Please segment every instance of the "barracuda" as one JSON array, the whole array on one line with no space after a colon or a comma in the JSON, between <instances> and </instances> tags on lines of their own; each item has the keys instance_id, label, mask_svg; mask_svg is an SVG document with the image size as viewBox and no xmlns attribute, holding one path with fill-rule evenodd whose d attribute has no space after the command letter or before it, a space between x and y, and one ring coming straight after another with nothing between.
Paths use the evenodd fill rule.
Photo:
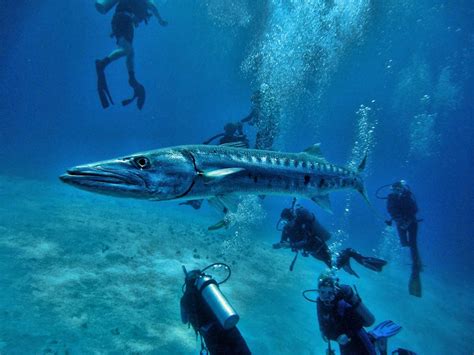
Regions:
<instances>
[{"instance_id":1,"label":"barracuda","mask_svg":"<svg viewBox=\"0 0 474 355\"><path fill-rule=\"evenodd\" d=\"M365 167L365 157L357 170L353 170L328 163L321 155L319 144L315 144L303 152L293 153L248 149L232 144L218 146L198 145L186 145L166 148L135 154L120 158L74 167L60 177L62 181L79 188L98 193L116 196L153 200L184 200L205 199L217 201L226 209L226 198L230 196L250 194L263 195L288 195L312 199L326 210L330 210L329 193L337 190L350 189L356 190L366 197L363 183L360 173Z\"/></svg>"}]
</instances>

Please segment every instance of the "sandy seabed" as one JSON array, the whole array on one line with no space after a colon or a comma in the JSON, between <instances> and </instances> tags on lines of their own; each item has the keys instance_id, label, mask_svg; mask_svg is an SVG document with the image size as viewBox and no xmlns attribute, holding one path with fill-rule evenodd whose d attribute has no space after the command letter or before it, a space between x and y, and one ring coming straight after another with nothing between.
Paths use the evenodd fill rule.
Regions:
<instances>
[{"instance_id":1,"label":"sandy seabed","mask_svg":"<svg viewBox=\"0 0 474 355\"><path fill-rule=\"evenodd\" d=\"M287 271L293 255L287 251L271 249L271 244L279 236L255 235L249 227L238 232L232 229L209 233L206 227L216 222L218 216L173 204L116 199L75 190L60 183L29 180L13 177L0 177L0 354L198 354L200 347L193 330L180 322L179 302L183 280L182 265L202 268L213 262L224 261L232 267L232 278L220 287L241 317L239 327L254 354L324 354L326 346L321 339L317 324L314 304L304 301L301 291L315 286L316 277L323 269L323 263L300 257L293 272ZM389 348L404 347L422 354L472 354L474 350L472 328L474 324L473 287L455 280L447 281L426 272L422 274L424 294L421 299L409 296L407 290L409 268L403 260L389 263L383 273L377 274L354 265L361 276L360 280L341 273L342 282L355 283L364 301L380 321L391 319L403 327L402 332L389 341Z\"/></svg>"}]
</instances>

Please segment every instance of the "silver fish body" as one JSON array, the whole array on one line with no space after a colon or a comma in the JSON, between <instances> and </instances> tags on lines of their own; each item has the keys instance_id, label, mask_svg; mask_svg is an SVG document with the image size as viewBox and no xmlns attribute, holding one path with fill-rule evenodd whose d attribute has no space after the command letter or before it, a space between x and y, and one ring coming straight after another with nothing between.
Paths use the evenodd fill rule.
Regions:
<instances>
[{"instance_id":1,"label":"silver fish body","mask_svg":"<svg viewBox=\"0 0 474 355\"><path fill-rule=\"evenodd\" d=\"M315 145L300 153L294 153L249 149L225 145L218 146L202 145L184 145L135 154L121 158L74 167L60 177L64 182L80 188L99 193L125 197L141 198L152 200L180 200L207 199L234 194L285 195L310 198L321 204L333 190L354 189L365 195L363 183L360 173L365 164L365 158L357 171L328 163L319 153L319 145Z\"/></svg>"}]
</instances>

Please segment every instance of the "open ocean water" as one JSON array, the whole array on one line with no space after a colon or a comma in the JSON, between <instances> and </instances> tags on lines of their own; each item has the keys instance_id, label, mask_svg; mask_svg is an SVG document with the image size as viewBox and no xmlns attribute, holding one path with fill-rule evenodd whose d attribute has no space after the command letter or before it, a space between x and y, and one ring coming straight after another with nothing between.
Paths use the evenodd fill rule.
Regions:
<instances>
[{"instance_id":1,"label":"open ocean water","mask_svg":"<svg viewBox=\"0 0 474 355\"><path fill-rule=\"evenodd\" d=\"M275 150L298 152L319 141L324 157L338 165L356 167L367 152L368 158L364 178L371 205L356 193L340 192L330 193L334 214L328 214L310 200L297 201L312 211L333 235L329 245L334 251L351 246L364 254L385 258L389 264L378 274L352 262L361 279L339 272L340 281L355 286L378 322L391 318L404 329L389 341L389 351L401 346L422 355L472 354L474 314L473 232L474 198L473 178L474 6L472 1L266 0L199 0L155 1L168 26L160 27L155 19L136 28L134 43L137 79L147 88L146 104L140 112L133 104L122 108L120 100L131 95L123 59L107 67L108 84L116 104L103 111L97 96L94 62L116 48L110 35L112 11L104 16L95 10L94 1L3 1L0 41L0 354L197 354L201 348L193 330L181 323L179 302L184 278L181 266L203 268L212 262L225 261L232 269L232 278L220 287L240 315L239 328L254 354L324 354L327 346L321 339L314 304L305 301L301 291L314 288L325 264L315 259L299 257L292 272L288 270L294 254L287 250L271 248L281 237L275 227L282 209L291 205L291 196L243 197L228 228L210 232L206 228L219 220L219 214L205 203L200 211L174 202L157 202L115 198L77 190L62 183L57 177L73 166L168 146L200 143L223 130L225 123L237 121L250 114L254 92L263 92L260 105L268 119ZM417 199L421 221L418 239L423 266L423 297L409 296L407 288L411 265L408 249L400 247L395 228L384 225L385 204L374 196L378 187L402 179L407 180ZM243 126L253 146L257 133L257 126Z\"/></svg>"}]
</instances>

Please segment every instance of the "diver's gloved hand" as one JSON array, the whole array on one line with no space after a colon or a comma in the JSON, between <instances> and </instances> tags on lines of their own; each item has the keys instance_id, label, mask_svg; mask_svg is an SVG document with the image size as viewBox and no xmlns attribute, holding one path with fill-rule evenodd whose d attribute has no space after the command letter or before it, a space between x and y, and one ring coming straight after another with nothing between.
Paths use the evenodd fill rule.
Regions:
<instances>
[{"instance_id":1,"label":"diver's gloved hand","mask_svg":"<svg viewBox=\"0 0 474 355\"><path fill-rule=\"evenodd\" d=\"M321 332L321 336L323 340L323 341L327 343L329 341L328 338L324 335L325 334Z\"/></svg>"},{"instance_id":2,"label":"diver's gloved hand","mask_svg":"<svg viewBox=\"0 0 474 355\"><path fill-rule=\"evenodd\" d=\"M351 286L347 285L341 285L339 288L339 292L342 297L342 299L354 307L358 306L361 301L360 297L354 292Z\"/></svg>"},{"instance_id":3,"label":"diver's gloved hand","mask_svg":"<svg viewBox=\"0 0 474 355\"><path fill-rule=\"evenodd\" d=\"M341 334L336 340L340 345L344 345L348 344L351 340L346 334Z\"/></svg>"},{"instance_id":4,"label":"diver's gloved hand","mask_svg":"<svg viewBox=\"0 0 474 355\"><path fill-rule=\"evenodd\" d=\"M168 23L167 21L163 19L160 19L158 20L160 25L164 27L165 27L169 24Z\"/></svg>"},{"instance_id":5,"label":"diver's gloved hand","mask_svg":"<svg viewBox=\"0 0 474 355\"><path fill-rule=\"evenodd\" d=\"M275 243L272 245L273 249L278 249L282 248L282 247L281 243Z\"/></svg>"},{"instance_id":6,"label":"diver's gloved hand","mask_svg":"<svg viewBox=\"0 0 474 355\"><path fill-rule=\"evenodd\" d=\"M388 226L392 226L392 220L385 220L385 224Z\"/></svg>"}]
</instances>

